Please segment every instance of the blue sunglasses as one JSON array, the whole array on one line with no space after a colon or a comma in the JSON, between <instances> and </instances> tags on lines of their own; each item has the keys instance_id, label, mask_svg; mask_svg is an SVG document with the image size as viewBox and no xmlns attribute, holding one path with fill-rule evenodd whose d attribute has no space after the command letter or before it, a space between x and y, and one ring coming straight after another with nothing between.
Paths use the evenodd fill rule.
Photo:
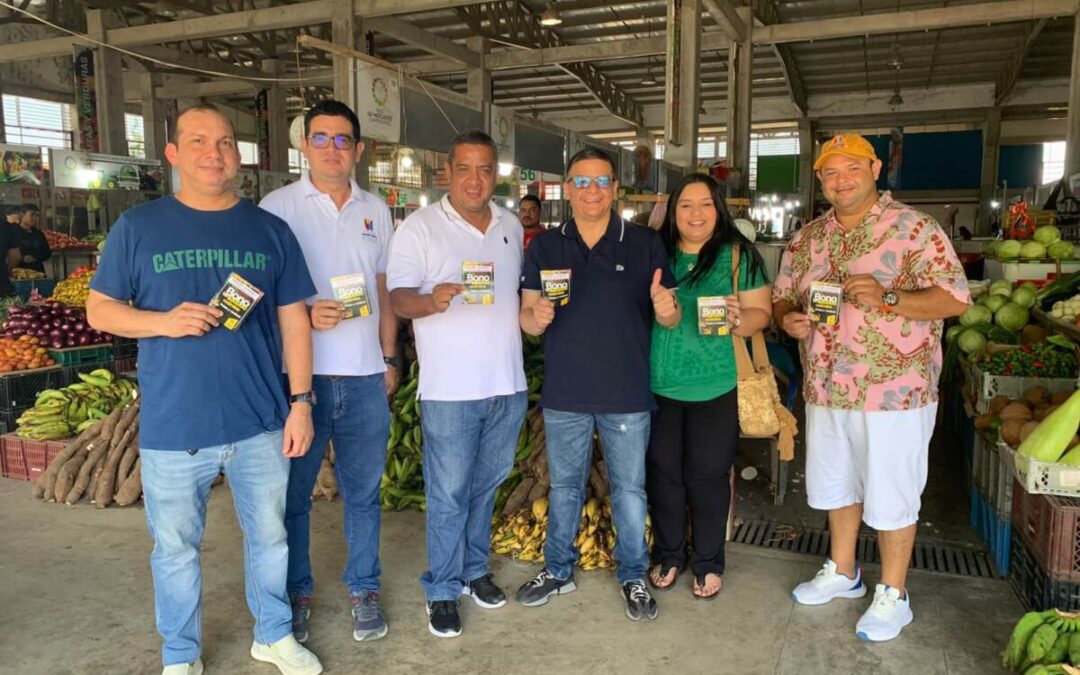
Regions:
<instances>
[{"instance_id":1,"label":"blue sunglasses","mask_svg":"<svg viewBox=\"0 0 1080 675\"><path fill-rule=\"evenodd\" d=\"M571 176L570 180L577 189L588 189L594 182L599 189L606 189L611 187L615 179L613 176L609 175L596 176L598 177L580 176Z\"/></svg>"}]
</instances>

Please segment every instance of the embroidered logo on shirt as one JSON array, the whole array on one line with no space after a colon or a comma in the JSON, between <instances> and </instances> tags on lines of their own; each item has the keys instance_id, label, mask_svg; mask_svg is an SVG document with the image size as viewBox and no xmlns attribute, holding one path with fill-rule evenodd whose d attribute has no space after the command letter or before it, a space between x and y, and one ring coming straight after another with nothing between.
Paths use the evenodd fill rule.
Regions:
<instances>
[{"instance_id":1,"label":"embroidered logo on shirt","mask_svg":"<svg viewBox=\"0 0 1080 675\"><path fill-rule=\"evenodd\" d=\"M369 231L369 232L373 231L373 223L372 219L364 218L363 221L365 230Z\"/></svg>"}]
</instances>

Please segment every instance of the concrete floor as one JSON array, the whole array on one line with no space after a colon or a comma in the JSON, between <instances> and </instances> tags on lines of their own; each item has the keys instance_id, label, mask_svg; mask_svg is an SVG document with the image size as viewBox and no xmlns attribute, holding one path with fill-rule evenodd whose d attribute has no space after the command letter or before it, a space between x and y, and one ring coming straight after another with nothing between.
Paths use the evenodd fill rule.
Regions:
<instances>
[{"instance_id":1,"label":"concrete floor","mask_svg":"<svg viewBox=\"0 0 1080 675\"><path fill-rule=\"evenodd\" d=\"M724 590L715 603L692 600L685 576L677 590L659 595L660 617L656 623L633 624L624 617L622 602L611 572L578 573L580 591L533 610L513 604L490 612L463 601L464 634L458 639L440 640L428 635L418 578L425 566L422 513L386 514L383 527L384 609L392 626L387 639L362 645L352 641L346 601L338 582L343 556L340 503L319 502L315 509L314 555L319 589L313 607L311 646L330 673L363 672L406 673L614 673L865 674L981 674L1001 672L998 655L1022 609L1005 582L915 572L910 584L916 621L893 643L870 645L856 639L852 630L867 601L841 601L815 609L793 606L790 587L817 571L819 560L744 546L731 546ZM97 510L88 506L64 507L32 501L28 484L0 478L0 672L21 674L142 674L159 672L159 640L155 632L148 558L151 546L141 508ZM208 673L242 675L275 672L250 660L251 620L244 603L240 535L226 488L214 489L204 547L204 658ZM510 592L535 573L537 567L496 557L492 566L497 582ZM878 570L868 569L868 581L875 582Z\"/></svg>"}]
</instances>

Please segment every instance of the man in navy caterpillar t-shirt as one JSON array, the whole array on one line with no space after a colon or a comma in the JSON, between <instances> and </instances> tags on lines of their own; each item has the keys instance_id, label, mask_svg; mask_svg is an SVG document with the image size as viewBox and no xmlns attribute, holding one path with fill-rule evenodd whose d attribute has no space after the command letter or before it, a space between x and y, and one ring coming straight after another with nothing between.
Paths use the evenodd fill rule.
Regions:
<instances>
[{"instance_id":1,"label":"man in navy caterpillar t-shirt","mask_svg":"<svg viewBox=\"0 0 1080 675\"><path fill-rule=\"evenodd\" d=\"M311 386L312 348L305 298L316 292L297 241L284 221L235 196L232 183L240 162L232 123L211 105L189 108L177 118L175 135L166 148L166 157L178 170L182 181L177 194L132 208L118 218L92 283L86 311L91 325L100 330L139 340L139 381L141 393L140 458L147 522L155 544L151 557L158 631L163 639L163 675L201 675L201 572L199 553L211 483L222 472L227 477L245 540L246 597L255 622L252 658L276 665L285 675L315 675L323 670L317 658L293 639L291 610L286 593L287 545L283 519L290 458L304 455L313 439ZM225 327L222 311L207 304L233 272L264 294L233 331ZM293 397L287 402L281 381L283 355Z\"/></svg>"}]
</instances>

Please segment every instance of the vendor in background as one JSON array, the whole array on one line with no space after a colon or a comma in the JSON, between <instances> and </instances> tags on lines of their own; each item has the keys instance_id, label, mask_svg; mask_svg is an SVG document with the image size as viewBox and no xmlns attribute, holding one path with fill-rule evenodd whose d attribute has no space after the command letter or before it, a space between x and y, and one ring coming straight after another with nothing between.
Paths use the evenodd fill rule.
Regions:
<instances>
[{"instance_id":1,"label":"vendor in background","mask_svg":"<svg viewBox=\"0 0 1080 675\"><path fill-rule=\"evenodd\" d=\"M40 213L38 207L32 204L24 204L21 208L21 213L18 228L13 231L13 246L18 248L20 252L16 266L44 273L44 262L51 258L52 252L44 233L39 229Z\"/></svg>"},{"instance_id":2,"label":"vendor in background","mask_svg":"<svg viewBox=\"0 0 1080 675\"><path fill-rule=\"evenodd\" d=\"M729 475L738 445L739 431L736 364L731 335L700 335L698 304L704 298L725 298L728 331L746 338L768 327L772 314L771 299L764 262L754 246L739 232L726 208L714 178L693 173L676 186L668 202L667 218L660 232L678 284L677 299L685 309L679 325L671 331L654 322L651 355L651 386L659 407L653 416L646 468L647 490L656 542L649 582L659 591L671 588L686 565L688 523L692 523L690 567L694 577L692 591L694 598L711 600L720 592L725 565L726 526L731 495ZM733 293L733 253L738 250L739 293Z\"/></svg>"},{"instance_id":3,"label":"vendor in background","mask_svg":"<svg viewBox=\"0 0 1080 675\"><path fill-rule=\"evenodd\" d=\"M829 512L830 556L814 578L795 587L792 598L801 605L822 605L838 598L861 598L868 592L855 558L861 522L878 531L882 574L869 607L855 625L856 636L869 641L893 640L913 618L906 580L928 468L928 448L936 419L943 319L962 314L970 303L967 279L945 232L931 217L878 192L876 184L882 165L870 143L860 135L847 133L825 143L814 167L831 210L798 232L784 254L774 288L775 324L800 343L805 379L807 445L806 483L809 506ZM814 281L843 286L837 324L812 323L807 311Z\"/></svg>"},{"instance_id":4,"label":"vendor in background","mask_svg":"<svg viewBox=\"0 0 1080 675\"><path fill-rule=\"evenodd\" d=\"M16 294L10 280L10 270L17 266L20 256L20 252L15 241L15 234L19 229L18 224L23 208L19 206L6 207L5 223L0 228L0 253L7 253L0 258L0 297L10 296Z\"/></svg>"},{"instance_id":5,"label":"vendor in background","mask_svg":"<svg viewBox=\"0 0 1080 675\"><path fill-rule=\"evenodd\" d=\"M531 240L537 235L544 231L540 221L541 215L541 200L535 195L528 194L520 199L518 211L518 217L524 231L524 246L527 248Z\"/></svg>"}]
</instances>

